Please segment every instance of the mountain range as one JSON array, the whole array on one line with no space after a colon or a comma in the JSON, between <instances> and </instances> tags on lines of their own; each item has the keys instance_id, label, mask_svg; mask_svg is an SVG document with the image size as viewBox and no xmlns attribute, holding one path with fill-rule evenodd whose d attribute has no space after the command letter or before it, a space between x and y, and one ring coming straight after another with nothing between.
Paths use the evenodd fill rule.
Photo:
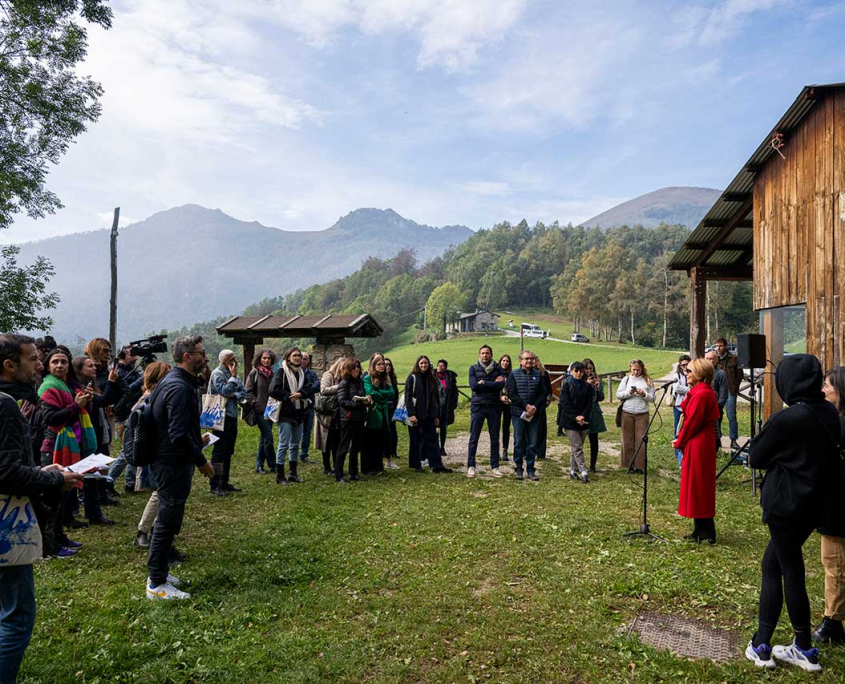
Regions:
<instances>
[{"instance_id":1,"label":"mountain range","mask_svg":"<svg viewBox=\"0 0 845 684\"><path fill-rule=\"evenodd\" d=\"M152 332L237 313L252 303L353 273L367 257L390 258L403 248L412 247L423 262L466 240L473 232L465 226L430 227L404 218L391 209L358 209L339 219L332 227L319 231L286 231L253 222L242 222L220 211L190 204L164 211L120 230L118 241L118 339L124 341L143 337ZM110 283L109 230L98 230L21 244L20 263L31 263L38 254L49 258L56 270L49 287L61 296L60 306L50 313L54 321L53 335L66 341L108 335Z\"/></svg>"},{"instance_id":2,"label":"mountain range","mask_svg":"<svg viewBox=\"0 0 845 684\"><path fill-rule=\"evenodd\" d=\"M620 204L586 221L582 225L589 227L611 228L623 225L640 225L651 228L656 227L661 223L684 225L692 230L697 225L721 194L720 190L710 188L688 187L667 187L640 196Z\"/></svg>"}]
</instances>

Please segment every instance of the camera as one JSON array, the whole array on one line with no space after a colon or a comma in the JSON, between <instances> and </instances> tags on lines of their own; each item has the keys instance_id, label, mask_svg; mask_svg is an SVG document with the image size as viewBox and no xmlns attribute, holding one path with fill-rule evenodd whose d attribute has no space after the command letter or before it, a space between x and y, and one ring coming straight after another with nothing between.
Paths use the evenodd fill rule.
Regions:
<instances>
[{"instance_id":1,"label":"camera","mask_svg":"<svg viewBox=\"0 0 845 684\"><path fill-rule=\"evenodd\" d=\"M156 360L155 353L167 352L166 335L153 335L147 338L135 341L129 343L131 355L142 357L142 365L146 365L151 362Z\"/></svg>"}]
</instances>

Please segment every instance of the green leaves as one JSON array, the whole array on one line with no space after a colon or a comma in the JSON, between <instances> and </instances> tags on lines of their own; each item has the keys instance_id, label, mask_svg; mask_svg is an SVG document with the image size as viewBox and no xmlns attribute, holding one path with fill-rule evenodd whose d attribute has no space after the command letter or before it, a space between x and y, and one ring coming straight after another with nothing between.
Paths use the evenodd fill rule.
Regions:
<instances>
[{"instance_id":1,"label":"green leaves","mask_svg":"<svg viewBox=\"0 0 845 684\"><path fill-rule=\"evenodd\" d=\"M41 330L48 331L52 325L50 316L39 316L42 311L55 308L59 301L57 294L46 292L47 285L54 272L53 266L44 257L38 257L32 265L19 268L16 260L21 248L14 245L7 245L0 248L0 291L4 295L0 299L0 331L8 332Z\"/></svg>"}]
</instances>

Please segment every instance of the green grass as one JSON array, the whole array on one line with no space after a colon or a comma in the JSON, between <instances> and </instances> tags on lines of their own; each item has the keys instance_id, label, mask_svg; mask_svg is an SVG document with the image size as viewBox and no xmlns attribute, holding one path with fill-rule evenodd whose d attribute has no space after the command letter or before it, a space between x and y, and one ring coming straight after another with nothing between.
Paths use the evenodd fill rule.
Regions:
<instances>
[{"instance_id":1,"label":"green grass","mask_svg":"<svg viewBox=\"0 0 845 684\"><path fill-rule=\"evenodd\" d=\"M679 474L669 444L669 411L665 423L651 442L650 523L665 542L625 541L620 535L637 527L641 480L618 471L618 458L602 454L599 473L588 487L565 478L568 458L545 461L538 484L413 474L404 469L341 488L322 475L320 466L303 467L305 483L285 488L251 472L258 431L242 426L232 477L246 491L219 501L210 495L204 480L197 476L179 545L191 558L176 571L194 597L185 603L152 603L144 599L145 555L131 546L145 496L122 497L120 506L108 511L120 524L114 528L83 530L76 536L86 544L78 557L36 568L39 617L20 680L26 682L405 682L645 682L806 681L806 677L782 668L765 677L742 659L722 665L673 657L619 633L640 611L660 611L700 618L717 628L736 629L747 639L755 622L761 554L768 538L742 468L732 468L718 485L717 546L697 546L680 540L692 524L676 515ZM817 535L805 547L814 622L823 614L823 580ZM822 683L843 681L845 649L824 649ZM781 644L790 638L785 611L776 638ZM461 408L453 432L466 431L469 414ZM602 444L619 443L615 427ZM403 433L399 453L408 453ZM552 447L562 444L551 432Z\"/></svg>"},{"instance_id":2,"label":"green grass","mask_svg":"<svg viewBox=\"0 0 845 684\"><path fill-rule=\"evenodd\" d=\"M678 352L639 348L560 342L537 339L525 339L525 347L539 355L544 363L566 364L589 357L595 362L598 372L603 373L627 369L632 358L642 359L652 377L657 378L670 371L673 363L677 361ZM498 335L480 336L460 337L440 342L431 342L398 346L386 352L395 365L400 381L404 380L418 357L423 354L429 355L433 363L444 357L449 363L449 368L457 373L461 384L467 384L469 367L477 361L479 347L485 343L491 345L496 359L507 352L517 364L520 347L519 337L506 337Z\"/></svg>"}]
</instances>

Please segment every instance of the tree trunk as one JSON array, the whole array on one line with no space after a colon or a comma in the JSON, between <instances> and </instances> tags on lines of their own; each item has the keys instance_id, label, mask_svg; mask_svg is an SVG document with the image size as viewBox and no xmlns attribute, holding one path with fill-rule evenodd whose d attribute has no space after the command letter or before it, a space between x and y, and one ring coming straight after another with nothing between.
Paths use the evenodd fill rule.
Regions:
<instances>
[{"instance_id":1,"label":"tree trunk","mask_svg":"<svg viewBox=\"0 0 845 684\"><path fill-rule=\"evenodd\" d=\"M630 333L632 345L636 345L635 336L635 330L634 311L633 306L630 311L630 320L631 322Z\"/></svg>"},{"instance_id":2,"label":"tree trunk","mask_svg":"<svg viewBox=\"0 0 845 684\"><path fill-rule=\"evenodd\" d=\"M668 311L669 289L668 269L664 269L664 289L663 316L663 332L662 347L665 349L667 345L667 327Z\"/></svg>"}]
</instances>

